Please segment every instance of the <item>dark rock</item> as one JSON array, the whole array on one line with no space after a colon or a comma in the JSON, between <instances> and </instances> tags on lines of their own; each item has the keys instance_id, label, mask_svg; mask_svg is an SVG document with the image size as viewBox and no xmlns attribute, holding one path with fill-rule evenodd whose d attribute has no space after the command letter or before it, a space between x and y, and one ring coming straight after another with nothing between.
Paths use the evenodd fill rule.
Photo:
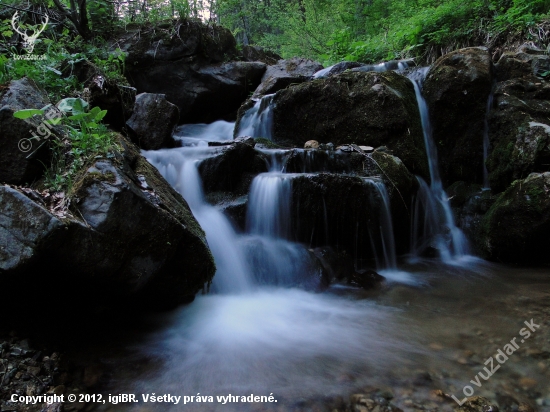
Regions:
<instances>
[{"instance_id":1,"label":"dark rock","mask_svg":"<svg viewBox=\"0 0 550 412\"><path fill-rule=\"evenodd\" d=\"M275 65L268 66L261 80L261 84L257 88L253 94L253 98L259 98L264 95L271 94L287 87L292 84L305 82L311 79L314 74L324 68L321 64L312 60L295 57L291 59L278 61Z\"/></svg>"},{"instance_id":2,"label":"dark rock","mask_svg":"<svg viewBox=\"0 0 550 412\"><path fill-rule=\"evenodd\" d=\"M550 70L550 57L545 52L545 51L533 49L528 49L524 48L517 52L507 52L502 55L495 66L497 81L504 81L517 78L532 76L540 76Z\"/></svg>"},{"instance_id":3,"label":"dark rock","mask_svg":"<svg viewBox=\"0 0 550 412\"><path fill-rule=\"evenodd\" d=\"M84 84L84 96L92 107L97 106L104 110L108 111L103 120L108 125L117 130L121 130L132 113L136 94L135 88L129 87L125 79L115 80L108 78L100 67L87 60L83 60L73 63L67 62L66 67L63 71L63 77L75 76L79 82Z\"/></svg>"},{"instance_id":4,"label":"dark rock","mask_svg":"<svg viewBox=\"0 0 550 412\"><path fill-rule=\"evenodd\" d=\"M499 197L484 217L481 225L479 241L480 248L492 259L513 263L550 263L550 172L540 174L533 173L523 180L517 180L503 193Z\"/></svg>"},{"instance_id":5,"label":"dark rock","mask_svg":"<svg viewBox=\"0 0 550 412\"><path fill-rule=\"evenodd\" d=\"M126 123L131 133L134 142L141 148L145 150L156 150L162 147L173 147L175 144L172 134L179 120L179 111L177 107L166 100L165 95L159 94L142 93L136 97L136 101L132 117Z\"/></svg>"},{"instance_id":6,"label":"dark rock","mask_svg":"<svg viewBox=\"0 0 550 412\"><path fill-rule=\"evenodd\" d=\"M168 101L178 106L180 113L180 123L192 123L211 122L217 119L233 115L247 97L258 85L266 67L264 63L254 62L232 62L206 65L198 64L186 64L179 61L156 61L150 65L129 70L128 76L130 81L140 92L159 93L165 94Z\"/></svg>"},{"instance_id":7,"label":"dark rock","mask_svg":"<svg viewBox=\"0 0 550 412\"><path fill-rule=\"evenodd\" d=\"M189 19L176 21L167 28L151 27L140 27L127 31L126 39L118 43L121 49L128 52L126 66L142 66L146 64L161 61L174 61L186 58L199 58L211 63L219 63L238 56L235 39L230 30L214 24L205 25L199 21Z\"/></svg>"},{"instance_id":8,"label":"dark rock","mask_svg":"<svg viewBox=\"0 0 550 412\"><path fill-rule=\"evenodd\" d=\"M186 203L130 143L121 138L125 153L115 160L99 159L74 183L73 215L61 220L17 190L3 185L1 199L3 213L0 228L1 253L0 284L4 287L27 290L30 295L27 300L37 299L40 303L50 293L66 293L64 301L72 299L84 310L119 304L126 301L139 302L141 307L173 305L188 301L213 277L215 267L202 230L192 215Z\"/></svg>"},{"instance_id":9,"label":"dark rock","mask_svg":"<svg viewBox=\"0 0 550 412\"><path fill-rule=\"evenodd\" d=\"M488 100L493 85L492 62L489 52L484 48L466 48L449 53L437 60L430 70L423 86L423 92L429 109L433 131L433 139L437 146L441 176L445 184L461 180L468 182L483 183L483 139Z\"/></svg>"},{"instance_id":10,"label":"dark rock","mask_svg":"<svg viewBox=\"0 0 550 412\"><path fill-rule=\"evenodd\" d=\"M238 56L235 39L229 30L215 25L205 25L199 22L188 20L175 22L172 28L143 30L137 35L128 33L120 48L129 52L126 61L126 75L131 85L137 88L138 92L156 93L165 94L168 101L179 107L181 123L193 123L210 122L224 117L233 116L242 103L259 84L266 67L264 62L228 61Z\"/></svg>"},{"instance_id":11,"label":"dark rock","mask_svg":"<svg viewBox=\"0 0 550 412\"><path fill-rule=\"evenodd\" d=\"M345 73L328 78L293 86L279 92L275 95L273 112L274 120L274 133L273 140L278 143L302 147L305 142L313 139L323 143L331 142L338 146L351 143L375 147L383 145L390 147L394 154L399 157L411 172L424 176L428 176L427 159L425 154L422 129L413 85L408 79L391 71L383 73Z\"/></svg>"},{"instance_id":12,"label":"dark rock","mask_svg":"<svg viewBox=\"0 0 550 412\"><path fill-rule=\"evenodd\" d=\"M522 179L534 172L542 172L550 170L550 83L531 77L523 77L505 81L497 84L494 99L494 108L489 119L490 152L486 163L491 187L496 192L504 191L515 179Z\"/></svg>"},{"instance_id":13,"label":"dark rock","mask_svg":"<svg viewBox=\"0 0 550 412\"><path fill-rule=\"evenodd\" d=\"M199 164L198 169L202 179L204 190L206 194L218 191L227 192L231 192L238 195L247 195L249 187L255 175L263 172L267 172L267 167L264 158L250 145L245 142L237 142L229 147L222 149L219 155L208 158L204 160Z\"/></svg>"},{"instance_id":14,"label":"dark rock","mask_svg":"<svg viewBox=\"0 0 550 412\"><path fill-rule=\"evenodd\" d=\"M478 239L480 234L480 228L483 217L489 210L498 197L491 190L482 190L481 186L477 184L464 182L460 181L453 184L446 190L454 213L456 225L463 230L468 239ZM474 243L473 245L476 254L483 253L478 244Z\"/></svg>"},{"instance_id":15,"label":"dark rock","mask_svg":"<svg viewBox=\"0 0 550 412\"><path fill-rule=\"evenodd\" d=\"M43 121L36 116L25 120L18 119L13 117L14 112L24 109L41 109L50 103L45 92L38 87L33 80L22 78L24 79L11 81L4 89L0 89L0 182L15 184L31 183L43 174L43 163L48 163L50 154L47 145L42 146L38 153L31 159L26 158L38 149L48 138L51 132L44 126L40 126ZM40 140L34 139L33 135L37 136Z\"/></svg>"},{"instance_id":16,"label":"dark rock","mask_svg":"<svg viewBox=\"0 0 550 412\"><path fill-rule=\"evenodd\" d=\"M262 62L268 65L275 65L278 61L282 59L280 56L275 53L265 49L259 46L244 45L242 50L243 60L253 62Z\"/></svg>"},{"instance_id":17,"label":"dark rock","mask_svg":"<svg viewBox=\"0 0 550 412\"><path fill-rule=\"evenodd\" d=\"M353 273L350 278L349 281L351 284L367 290L372 289L378 287L385 278L372 270L364 270L366 271L357 272Z\"/></svg>"},{"instance_id":18,"label":"dark rock","mask_svg":"<svg viewBox=\"0 0 550 412\"><path fill-rule=\"evenodd\" d=\"M325 173L315 175L303 175L292 178L292 220L296 239L312 246L331 246L340 252L346 251L355 258L364 259L368 264L374 258L373 245L378 251L382 251L380 229L383 224L385 206L377 184L381 184L381 180ZM411 204L412 195L415 188L412 175L401 182L394 171L388 167L385 172L394 181L395 187L386 180L385 186L389 196L390 206L393 217L393 227L397 250L402 253L409 249L408 239L410 238L407 207ZM401 163L405 174L410 175Z\"/></svg>"}]
</instances>

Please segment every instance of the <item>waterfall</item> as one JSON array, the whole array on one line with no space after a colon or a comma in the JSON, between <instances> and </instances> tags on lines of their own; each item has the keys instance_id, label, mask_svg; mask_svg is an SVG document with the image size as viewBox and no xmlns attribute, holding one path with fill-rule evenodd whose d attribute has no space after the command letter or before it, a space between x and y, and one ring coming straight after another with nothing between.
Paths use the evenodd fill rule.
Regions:
<instances>
[{"instance_id":1,"label":"waterfall","mask_svg":"<svg viewBox=\"0 0 550 412\"><path fill-rule=\"evenodd\" d=\"M483 189L490 189L490 185L488 175L488 171L486 165L486 161L488 156L489 142L489 119L490 111L492 107L493 103L494 91L494 84L493 86L487 100L486 113L484 121L483 147Z\"/></svg>"},{"instance_id":2,"label":"waterfall","mask_svg":"<svg viewBox=\"0 0 550 412\"><path fill-rule=\"evenodd\" d=\"M383 259L382 263L377 265L379 269L396 269L397 267L396 251L390 202L389 196L385 184L380 180L367 179L367 182L375 187L380 198L375 200L380 208L380 237L382 248L381 255Z\"/></svg>"},{"instance_id":3,"label":"waterfall","mask_svg":"<svg viewBox=\"0 0 550 412\"><path fill-rule=\"evenodd\" d=\"M248 136L265 138L271 140L272 138L273 116L272 110L273 106L273 100L274 94L264 95L260 100L255 102L254 106L245 112L240 121L238 130L236 137Z\"/></svg>"},{"instance_id":4,"label":"waterfall","mask_svg":"<svg viewBox=\"0 0 550 412\"><path fill-rule=\"evenodd\" d=\"M212 284L213 291L220 292L238 293L251 290L253 276L250 268L246 262L245 251L238 242L237 235L228 220L223 213L205 201L200 177L197 167L199 160L203 159L216 152L218 148L178 148L155 151L147 151L143 153L149 162L154 165L167 180L184 198L188 203L193 214L205 232L207 240L216 262L217 271Z\"/></svg>"},{"instance_id":5,"label":"waterfall","mask_svg":"<svg viewBox=\"0 0 550 412\"><path fill-rule=\"evenodd\" d=\"M424 137L426 152L428 159L431 183L427 191L427 185L420 184L420 191L418 197L418 205L424 209L424 217L421 212L415 213L413 227L420 226L416 219L422 219L424 225L423 236L429 236L420 241L416 239L413 243L412 255L416 257L421 250L413 249L420 244L433 246L437 249L443 261L451 264L457 259L469 253L469 244L463 232L456 226L448 197L443 187L439 173L437 149L433 140L431 123L430 121L428 107L421 91L421 87L429 69L427 67L411 72L409 78L413 84L419 109ZM431 214L427 219L426 213Z\"/></svg>"},{"instance_id":6,"label":"waterfall","mask_svg":"<svg viewBox=\"0 0 550 412\"><path fill-rule=\"evenodd\" d=\"M253 181L250 191L246 222L247 231L252 234L261 235L273 238L286 239L290 239L291 228L290 224L291 186L291 178L287 175L276 173L263 173L256 177Z\"/></svg>"}]
</instances>

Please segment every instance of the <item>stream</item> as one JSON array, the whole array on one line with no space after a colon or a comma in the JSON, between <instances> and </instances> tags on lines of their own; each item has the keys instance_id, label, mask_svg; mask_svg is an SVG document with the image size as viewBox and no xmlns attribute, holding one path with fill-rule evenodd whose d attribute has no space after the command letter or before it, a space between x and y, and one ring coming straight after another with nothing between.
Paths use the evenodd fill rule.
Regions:
<instances>
[{"instance_id":1,"label":"stream","mask_svg":"<svg viewBox=\"0 0 550 412\"><path fill-rule=\"evenodd\" d=\"M351 393L365 393L385 398L404 410L451 410L458 405L449 396L464 399L463 388L469 385L476 394L513 409L521 402L537 403L540 410L550 410L550 308L540 302L548 302L548 269L520 269L491 264L469 254L468 241L455 223L447 196L439 178L437 155L431 136L428 112L420 91L425 69L411 76L418 99L430 167L431 184L421 181L414 214L412 251L406 259L397 259L387 191L381 179L366 178L365 185L375 185L380 203L380 230L371 234L381 246L376 251L377 271L387 279L380 288L368 291L335 282L322 292L318 287L320 272L306 246L292 241L290 211L292 179L301 173L285 173L284 150L259 148L271 159L268 172L256 176L250 189L245 232L240 234L221 211L206 201L197 167L200 161L218 154L224 148L207 144L233 140L233 124L221 121L208 125L185 125L176 134L183 147L142 153L184 198L204 230L218 269L208 294L198 296L193 303L150 320L154 326L135 337L132 343L104 356L116 368L108 394L123 393L189 396L213 396L213 403L193 403L173 405L174 410L305 410L331 411L349 402ZM532 318L540 326L492 376L479 380L480 386L470 383L485 366L485 362L519 333ZM241 121L241 132L270 138L272 95L258 102ZM217 403L216 396L274 395L275 403ZM109 406L114 410L146 411L167 410L167 404L140 403ZM438 257L424 259L420 251L428 245L438 250ZM316 172L305 167L303 174Z\"/></svg>"}]
</instances>

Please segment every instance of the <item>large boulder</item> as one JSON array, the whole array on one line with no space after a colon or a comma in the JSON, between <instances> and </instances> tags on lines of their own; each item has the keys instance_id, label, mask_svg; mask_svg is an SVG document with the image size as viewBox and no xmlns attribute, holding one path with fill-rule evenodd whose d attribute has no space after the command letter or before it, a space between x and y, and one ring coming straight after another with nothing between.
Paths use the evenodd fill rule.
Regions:
<instances>
[{"instance_id":1,"label":"large boulder","mask_svg":"<svg viewBox=\"0 0 550 412\"><path fill-rule=\"evenodd\" d=\"M120 138L125 152L114 160L98 159L74 182L72 204L66 215L56 215L44 205L36 195L29 197L25 192L6 186L0 190L0 203L3 211L0 223L0 255L0 282L4 291L8 287L29 291L31 300L47 299L48 291L59 290L66 291L68 299L77 302L83 310L116 305L121 302L139 302L140 307L175 305L188 301L212 279L215 268L204 234L183 198L171 188L151 164L146 161L132 144Z\"/></svg>"},{"instance_id":2,"label":"large boulder","mask_svg":"<svg viewBox=\"0 0 550 412\"><path fill-rule=\"evenodd\" d=\"M33 80L26 78L12 81L3 89L0 88L0 182L15 184L30 183L40 177L43 171L43 163L48 163L49 150L47 145L42 146L39 152L35 153L48 138L50 134L49 129L42 124L41 120L35 117L24 120L18 119L13 116L15 112L24 109L40 109L49 104L47 94L37 86ZM34 153L31 159L26 157Z\"/></svg>"},{"instance_id":3,"label":"large boulder","mask_svg":"<svg viewBox=\"0 0 550 412\"><path fill-rule=\"evenodd\" d=\"M434 140L438 151L441 176L445 184L460 181L483 183L483 143L488 101L493 85L493 70L491 57L487 49L474 47L458 50L447 54L438 59L429 71L423 86L423 92L429 109Z\"/></svg>"},{"instance_id":4,"label":"large boulder","mask_svg":"<svg viewBox=\"0 0 550 412\"><path fill-rule=\"evenodd\" d=\"M218 26L207 26L199 22L185 20L174 23L173 27L142 30L139 36L126 36L121 48L128 52L125 74L131 85L137 88L138 94L143 92L165 94L167 99L180 109L180 122L185 123L211 122L217 119L234 115L241 104L258 85L267 65L261 62L229 61L238 56L235 40L230 31Z\"/></svg>"},{"instance_id":5,"label":"large boulder","mask_svg":"<svg viewBox=\"0 0 550 412\"><path fill-rule=\"evenodd\" d=\"M350 143L375 147L386 146L404 163L411 172L425 177L429 176L419 113L413 85L407 78L389 70L383 73L348 72L325 79L321 79L289 87L277 93L274 98L273 119L274 124L273 141L287 145L301 147L309 140L315 140L324 144L331 142L337 146Z\"/></svg>"},{"instance_id":6,"label":"large boulder","mask_svg":"<svg viewBox=\"0 0 550 412\"><path fill-rule=\"evenodd\" d=\"M285 88L291 84L300 83L310 80L315 73L324 68L321 64L312 60L296 57L286 60L280 60L274 65L268 66L261 80L261 83L254 92L253 97L258 98L264 95L271 94Z\"/></svg>"},{"instance_id":7,"label":"large boulder","mask_svg":"<svg viewBox=\"0 0 550 412\"><path fill-rule=\"evenodd\" d=\"M550 170L550 83L534 75L531 62L525 70L507 71L504 78L515 76L497 84L494 97L494 106L489 119L489 131L490 147L487 165L491 187L494 191L499 192L504 191L515 179L524 179L532 172L544 172ZM536 60L539 56L530 54L517 53L516 56L527 56ZM507 59L507 55L503 55L499 64L501 68L498 73L502 74L502 59ZM540 56L544 60L545 56Z\"/></svg>"},{"instance_id":8,"label":"large boulder","mask_svg":"<svg viewBox=\"0 0 550 412\"><path fill-rule=\"evenodd\" d=\"M479 239L479 245L489 258L503 262L527 264L544 263L550 263L550 172L543 173L533 173L523 180L517 180L503 193L499 197L482 220Z\"/></svg>"},{"instance_id":9,"label":"large boulder","mask_svg":"<svg viewBox=\"0 0 550 412\"><path fill-rule=\"evenodd\" d=\"M161 94L142 93L136 97L136 102L134 108L132 117L126 123L134 142L141 148L145 150L156 150L162 147L173 147L175 143L172 135L179 120L179 108L166 100L165 95Z\"/></svg>"}]
</instances>

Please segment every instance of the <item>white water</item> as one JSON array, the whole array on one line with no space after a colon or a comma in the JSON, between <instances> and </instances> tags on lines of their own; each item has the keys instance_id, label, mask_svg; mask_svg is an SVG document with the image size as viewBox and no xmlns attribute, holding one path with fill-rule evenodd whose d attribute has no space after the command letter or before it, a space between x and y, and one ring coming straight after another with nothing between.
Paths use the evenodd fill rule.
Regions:
<instances>
[{"instance_id":1,"label":"white water","mask_svg":"<svg viewBox=\"0 0 550 412\"><path fill-rule=\"evenodd\" d=\"M271 140L272 136L273 121L272 116L273 100L274 94L264 96L254 104L254 106L247 111L240 120L239 127L236 137L250 136L258 138L265 138Z\"/></svg>"},{"instance_id":2,"label":"white water","mask_svg":"<svg viewBox=\"0 0 550 412\"><path fill-rule=\"evenodd\" d=\"M419 246L431 246L437 249L442 260L447 263L453 264L469 253L469 243L462 231L456 226L448 197L443 187L439 173L437 149L433 140L431 123L426 102L422 94L421 87L429 68L423 68L413 72L409 75L414 87L420 113L426 151L428 159L431 183L428 189L420 180L420 191L418 197L413 232L419 234L417 219L421 219L420 214L420 209L424 209L424 228L422 232L422 237L413 239L412 252L413 257L417 257L421 250Z\"/></svg>"}]
</instances>

